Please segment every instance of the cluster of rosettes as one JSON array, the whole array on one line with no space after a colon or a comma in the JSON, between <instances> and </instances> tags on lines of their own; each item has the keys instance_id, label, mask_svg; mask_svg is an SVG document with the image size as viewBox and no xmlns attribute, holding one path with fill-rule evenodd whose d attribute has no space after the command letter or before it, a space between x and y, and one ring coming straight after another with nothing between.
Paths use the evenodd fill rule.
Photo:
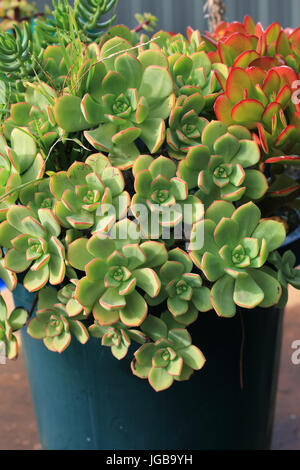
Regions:
<instances>
[{"instance_id":1,"label":"cluster of rosettes","mask_svg":"<svg viewBox=\"0 0 300 470\"><path fill-rule=\"evenodd\" d=\"M98 43L86 45L76 41L65 48L51 44L42 54L45 82L32 83L24 93L24 101L13 105L0 134L0 245L4 249L0 264L0 275L10 289L14 289L19 278L29 292L38 292L37 312L28 325L28 331L34 338L41 339L49 350L61 353L67 348L73 335L83 344L91 337L101 338L102 345L110 347L115 358L121 359L138 344L131 367L136 376L146 379L156 391L170 387L174 381L186 380L204 365L205 357L193 343L186 328L213 308L219 316L233 317L238 307L249 308L283 305L287 297L287 284L300 285L292 254L280 257L276 251L287 236L282 222L265 218L260 209L262 198L280 198L280 204L291 204L291 194L299 189L299 183L286 174L284 163L297 162L300 157L288 153L299 152L300 110L292 101L298 65L298 32L284 31L273 25L265 31L246 17L244 24L223 24L209 37L189 29L186 37L160 31L151 40L123 26L113 26ZM10 316L0 307L0 339L6 342L10 357L14 357L16 344L12 331L27 321L26 311L18 309Z\"/></svg>"}]
</instances>

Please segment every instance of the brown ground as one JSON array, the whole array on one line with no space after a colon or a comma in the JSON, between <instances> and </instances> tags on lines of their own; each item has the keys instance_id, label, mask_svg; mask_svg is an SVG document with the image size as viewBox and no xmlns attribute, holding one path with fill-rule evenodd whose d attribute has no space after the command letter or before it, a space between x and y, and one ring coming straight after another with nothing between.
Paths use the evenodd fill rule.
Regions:
<instances>
[{"instance_id":1,"label":"brown ground","mask_svg":"<svg viewBox=\"0 0 300 470\"><path fill-rule=\"evenodd\" d=\"M300 293L292 289L290 293L290 298L285 318L283 344L275 421L273 443L273 449L279 449L300 450L300 371L300 365L293 365L291 358L293 351L291 345L294 340L300 340ZM28 383L21 350L18 361L10 361L4 366L0 366L0 450L40 449L39 439L38 437Z\"/></svg>"}]
</instances>

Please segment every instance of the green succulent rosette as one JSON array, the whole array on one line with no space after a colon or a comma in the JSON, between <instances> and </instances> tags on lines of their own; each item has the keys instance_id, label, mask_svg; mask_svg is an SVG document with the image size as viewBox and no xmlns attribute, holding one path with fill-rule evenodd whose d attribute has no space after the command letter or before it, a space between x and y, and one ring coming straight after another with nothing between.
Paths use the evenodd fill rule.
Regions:
<instances>
[{"instance_id":1,"label":"green succulent rosette","mask_svg":"<svg viewBox=\"0 0 300 470\"><path fill-rule=\"evenodd\" d=\"M188 325L197 320L198 313L210 310L212 307L209 288L203 285L203 281L201 277L198 273L191 272L193 268L193 263L188 254L179 248L175 248L168 252L168 259L157 272L162 284L161 290L158 296L152 299L146 298L149 305L158 305L167 300L167 305L169 310L179 324Z\"/></svg>"},{"instance_id":2,"label":"green succulent rosette","mask_svg":"<svg viewBox=\"0 0 300 470\"><path fill-rule=\"evenodd\" d=\"M285 228L282 223L272 220L261 220L261 214L259 208L252 202L243 205L236 209L233 204L223 201L216 201L206 211L205 219L194 226L191 238L191 256L196 266L200 268L208 280L212 282L211 297L212 305L219 316L231 317L235 315L237 306L251 309L258 306L266 308L277 304L280 299L282 292L281 284L275 278L275 272L264 266L270 254L282 244L286 236ZM198 230L203 230L203 247L198 247L195 239Z\"/></svg>"},{"instance_id":3,"label":"green succulent rosette","mask_svg":"<svg viewBox=\"0 0 300 470\"><path fill-rule=\"evenodd\" d=\"M121 322L117 322L117 323L111 326L102 326L97 322L96 322L89 327L89 331L92 337L98 338L102 338L101 345L111 348L112 355L119 360L124 358L127 354L132 340L140 344L144 344L147 338L140 330L126 328Z\"/></svg>"},{"instance_id":4,"label":"green succulent rosette","mask_svg":"<svg viewBox=\"0 0 300 470\"><path fill-rule=\"evenodd\" d=\"M93 154L88 157L85 163L79 162L74 162L67 171L55 173L50 179L50 187L52 194L56 200L54 211L62 226L81 230L88 229L108 231L117 220L126 216L127 210L130 203L130 197L127 191L124 191L125 184L123 176L119 169L112 167L108 159L103 154Z\"/></svg>"},{"instance_id":5,"label":"green succulent rosette","mask_svg":"<svg viewBox=\"0 0 300 470\"><path fill-rule=\"evenodd\" d=\"M203 98L203 107L212 107L214 102L218 96L223 91L221 86L220 81L225 81L228 75L228 70L226 64L216 63L212 64L209 57L205 51L198 51L190 54L191 55L176 53L173 54L168 57L169 63L169 70L175 82L178 95L185 95L189 96L195 93L199 93Z\"/></svg>"},{"instance_id":6,"label":"green succulent rosette","mask_svg":"<svg viewBox=\"0 0 300 470\"><path fill-rule=\"evenodd\" d=\"M276 267L278 271L278 279L283 287L287 287L289 284L297 289L300 289L300 270L295 268L296 260L296 256L291 250L287 250L281 257L278 252L274 252L269 256L268 261Z\"/></svg>"},{"instance_id":7,"label":"green succulent rosette","mask_svg":"<svg viewBox=\"0 0 300 470\"><path fill-rule=\"evenodd\" d=\"M20 201L23 205L29 207L36 215L39 209L49 209L53 211L56 201L50 189L50 178L46 178L39 181L34 181L33 183L26 186L20 190L19 197Z\"/></svg>"},{"instance_id":8,"label":"green succulent rosette","mask_svg":"<svg viewBox=\"0 0 300 470\"><path fill-rule=\"evenodd\" d=\"M35 317L30 320L27 329L27 333L32 337L36 339L42 339L46 347L51 351L61 353L69 346L73 334L81 344L85 344L89 338L89 334L87 329L81 320L85 318L82 307L80 305L80 312L75 315L69 315L66 309L66 305L62 302L65 298L65 293L61 295L56 289L51 287L47 287L40 290L38 305Z\"/></svg>"},{"instance_id":9,"label":"green succulent rosette","mask_svg":"<svg viewBox=\"0 0 300 470\"><path fill-rule=\"evenodd\" d=\"M95 319L102 326L111 325L120 321L125 325L131 327L139 326L147 315L148 307L143 295L139 291L147 293L151 297L155 297L159 292L161 284L159 278L153 268L159 266L165 262L167 255L164 245L158 242L148 241L139 244L139 239L120 239L120 237L112 238L96 231L90 239L80 238L73 241L68 247L68 261L73 268L83 271L87 274L78 281L76 289L75 298L88 312L92 311ZM136 230L136 225L132 222L125 220L117 224L117 230Z\"/></svg>"},{"instance_id":10,"label":"green succulent rosette","mask_svg":"<svg viewBox=\"0 0 300 470\"><path fill-rule=\"evenodd\" d=\"M276 276L281 285L282 289L282 295L278 307L284 308L288 300L288 284L297 289L300 289L300 270L295 267L296 261L296 257L294 253L290 250L284 252L282 256L276 251L272 252L267 260L276 268Z\"/></svg>"},{"instance_id":11,"label":"green succulent rosette","mask_svg":"<svg viewBox=\"0 0 300 470\"><path fill-rule=\"evenodd\" d=\"M207 119L200 115L205 103L204 99L200 93L195 93L188 96L184 95L179 96L176 101L175 106L172 108L169 119L169 126L167 130L167 134L166 139L169 147L168 152L170 157L178 159L183 159L191 147L199 145L201 142L201 136L204 129L208 123Z\"/></svg>"},{"instance_id":12,"label":"green succulent rosette","mask_svg":"<svg viewBox=\"0 0 300 470\"><path fill-rule=\"evenodd\" d=\"M100 52L100 57L104 60L98 62L93 69L93 77L87 87L86 92L83 98L66 93L55 101L54 114L58 125L67 132L83 131L86 138L95 149L106 152L113 165L123 169L130 168L139 154L135 141L139 138L151 153L155 153L162 145L165 135L165 120L168 116L174 101L173 82L167 66L162 66L144 63L135 56L135 50L124 52L132 47L124 38L115 37L104 43Z\"/></svg>"},{"instance_id":13,"label":"green succulent rosette","mask_svg":"<svg viewBox=\"0 0 300 470\"><path fill-rule=\"evenodd\" d=\"M37 215L29 208L22 206L12 205L7 212L7 219L0 224L0 244L8 250L5 255L4 262L5 268L13 272L18 273L26 272L23 283L26 289L31 292L38 291L48 282L54 285L60 284L63 280L65 276L65 249L59 238L61 232L61 228L57 220L50 209L39 209Z\"/></svg>"},{"instance_id":14,"label":"green succulent rosette","mask_svg":"<svg viewBox=\"0 0 300 470\"><path fill-rule=\"evenodd\" d=\"M9 315L8 313L6 304L2 296L0 296L0 343L3 342L5 349L5 353L8 359L13 359L17 357L18 353L18 342L14 332L22 328L25 324L27 320L28 315L27 311L22 308L15 308Z\"/></svg>"},{"instance_id":15,"label":"green succulent rosette","mask_svg":"<svg viewBox=\"0 0 300 470\"><path fill-rule=\"evenodd\" d=\"M258 164L260 157L260 151L255 141L251 140L251 135L249 131L241 126L232 126L228 127L219 121L212 121L204 128L201 138L202 143L190 149L185 159L180 162L178 168L178 176L187 182L188 188L200 187L195 195L207 206L215 200L222 199L228 201L237 201L243 197L249 200L262 198L268 188L268 183L263 173L253 167Z\"/></svg>"},{"instance_id":16,"label":"green succulent rosette","mask_svg":"<svg viewBox=\"0 0 300 470\"><path fill-rule=\"evenodd\" d=\"M187 330L181 327L169 328L162 318L158 318L150 314L141 326L142 330L152 341L145 344L134 353L135 358L131 365L133 374L143 379L147 379L154 390L159 391L167 389L173 384L174 380L181 381L189 379L194 370L200 370L204 365L205 359L200 349L193 345L191 338Z\"/></svg>"},{"instance_id":17,"label":"green succulent rosette","mask_svg":"<svg viewBox=\"0 0 300 470\"><path fill-rule=\"evenodd\" d=\"M200 200L194 195L189 195L186 182L182 179L176 177L176 165L171 159L161 156L155 159L147 155L141 155L134 164L133 171L135 178L135 194L132 199L131 209L140 224L140 228L142 233L153 238L159 238L163 233L163 228L173 228L182 222L190 225L201 219L203 215L203 206Z\"/></svg>"},{"instance_id":18,"label":"green succulent rosette","mask_svg":"<svg viewBox=\"0 0 300 470\"><path fill-rule=\"evenodd\" d=\"M52 87L43 82L32 84L26 90L24 94L25 101L12 104L10 115L3 123L3 132L6 138L11 140L12 132L16 129L22 128L24 133L33 138L36 143L37 141L40 147L46 154L55 141L59 138L61 133L54 118L53 112L51 108L54 103L56 92ZM20 141L19 147L21 150L23 146Z\"/></svg>"}]
</instances>

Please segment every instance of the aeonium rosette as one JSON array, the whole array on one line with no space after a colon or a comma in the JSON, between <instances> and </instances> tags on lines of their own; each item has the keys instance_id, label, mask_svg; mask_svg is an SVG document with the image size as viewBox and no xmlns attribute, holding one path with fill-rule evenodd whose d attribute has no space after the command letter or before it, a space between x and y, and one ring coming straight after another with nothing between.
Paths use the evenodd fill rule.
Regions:
<instances>
[{"instance_id":1,"label":"aeonium rosette","mask_svg":"<svg viewBox=\"0 0 300 470\"><path fill-rule=\"evenodd\" d=\"M168 309L179 324L186 326L196 321L200 312L209 311L212 307L210 297L210 292L209 288L203 285L203 281L199 273L192 272L193 267L193 263L189 255L184 251L179 248L175 248L169 251L167 261L157 271L162 284L160 292L156 297L152 298L147 295L146 299L149 305L158 305L167 299L167 305Z\"/></svg>"},{"instance_id":2,"label":"aeonium rosette","mask_svg":"<svg viewBox=\"0 0 300 470\"><path fill-rule=\"evenodd\" d=\"M65 303L66 297L64 293L66 287L58 291L54 288L50 287L45 287L39 291L39 299L36 314L34 318L30 320L27 330L29 335L36 339L42 339L46 347L51 351L61 353L69 346L73 334L80 343L85 344L89 338L88 330L81 320L85 320L85 314L82 307L78 303L78 312L71 314Z\"/></svg>"},{"instance_id":3,"label":"aeonium rosette","mask_svg":"<svg viewBox=\"0 0 300 470\"><path fill-rule=\"evenodd\" d=\"M270 254L282 244L286 236L286 232L283 224L274 220L261 220L261 214L259 208L252 202L242 205L236 209L232 203L221 201L216 201L206 210L205 219L194 226L191 238L191 256L196 266L200 268L208 280L214 283L211 290L211 299L214 308L219 315L229 317L234 316L236 312L236 305L246 308L254 308L258 306L266 308L278 303L282 293L281 285L276 278L276 272L267 266L264 266ZM204 245L200 248L195 243L195 237L199 229L204 229Z\"/></svg>"},{"instance_id":4,"label":"aeonium rosette","mask_svg":"<svg viewBox=\"0 0 300 470\"><path fill-rule=\"evenodd\" d=\"M108 159L103 154L92 154L86 159L85 163L79 162L74 162L67 171L58 172L51 176L50 183L50 188L53 195L56 200L54 212L62 225L67 228L99 230L107 231L117 220L126 216L127 210L130 203L130 198L128 192L124 190L125 184L123 176L119 169L112 167Z\"/></svg>"},{"instance_id":5,"label":"aeonium rosette","mask_svg":"<svg viewBox=\"0 0 300 470\"><path fill-rule=\"evenodd\" d=\"M173 384L174 380L179 381L188 380L195 370L199 370L205 365L205 357L198 347L192 345L192 340L187 330L175 321L169 318L168 314L163 313L160 318L150 315L146 319L141 326L142 331L152 340L143 345L135 352L131 367L133 374L143 379L148 379L150 385L157 391L165 390Z\"/></svg>"},{"instance_id":6,"label":"aeonium rosette","mask_svg":"<svg viewBox=\"0 0 300 470\"><path fill-rule=\"evenodd\" d=\"M162 236L163 230L173 228L182 222L191 225L202 218L203 214L203 206L200 200L194 195L189 194L186 182L182 179L176 176L176 165L171 159L161 156L155 159L148 155L141 155L136 161L133 168L133 173L135 177L135 194L132 199L131 209L138 221L142 233L153 238L158 238Z\"/></svg>"},{"instance_id":7,"label":"aeonium rosette","mask_svg":"<svg viewBox=\"0 0 300 470\"><path fill-rule=\"evenodd\" d=\"M123 169L131 167L140 152L135 143L137 139L141 140L151 153L155 153L162 145L165 135L165 120L168 116L172 105L174 101L173 84L172 78L167 68L167 61L164 66L144 60L141 55L139 59L135 56L136 50L125 52L132 47L125 39L116 37L105 42L100 51L100 57L104 60L98 62L94 68L94 76L87 88L83 98L69 94L65 94L57 100L53 110L58 125L67 132L85 131L84 135L91 145L97 150L107 152L113 165ZM112 47L115 54L110 58Z\"/></svg>"},{"instance_id":8,"label":"aeonium rosette","mask_svg":"<svg viewBox=\"0 0 300 470\"><path fill-rule=\"evenodd\" d=\"M252 140L250 131L243 126L235 125L227 126L219 121L212 121L204 127L201 136L201 143L190 148L184 160L179 162L177 173L187 184L189 189L199 187L195 194L206 207L215 200L222 199L229 201L237 201L241 199L260 199L268 189L268 183L263 173L256 168L260 158L260 152L257 143Z\"/></svg>"},{"instance_id":9,"label":"aeonium rosette","mask_svg":"<svg viewBox=\"0 0 300 470\"><path fill-rule=\"evenodd\" d=\"M23 283L27 290L31 292L38 291L49 282L54 285L60 284L63 280L65 276L65 249L59 238L61 232L61 228L57 220L50 209L39 209L37 214L27 207L14 205L9 208L7 215L7 219L0 224L0 244L7 249L4 260L4 266L9 270L16 273L26 272Z\"/></svg>"},{"instance_id":10,"label":"aeonium rosette","mask_svg":"<svg viewBox=\"0 0 300 470\"><path fill-rule=\"evenodd\" d=\"M85 272L85 276L78 281L75 294L76 300L84 307L87 312L92 312L95 318L101 326L114 324L120 321L127 326L139 326L146 316L149 309L142 293L146 293L151 297L157 296L161 285L160 280L153 268L159 266L165 262L167 257L167 251L162 243L147 241L140 243L136 225L125 218L123 221L117 223L115 229L118 234L115 238L96 231L91 238L78 238L71 243L68 248L68 262L77 270ZM120 236L124 232L124 238Z\"/></svg>"}]
</instances>

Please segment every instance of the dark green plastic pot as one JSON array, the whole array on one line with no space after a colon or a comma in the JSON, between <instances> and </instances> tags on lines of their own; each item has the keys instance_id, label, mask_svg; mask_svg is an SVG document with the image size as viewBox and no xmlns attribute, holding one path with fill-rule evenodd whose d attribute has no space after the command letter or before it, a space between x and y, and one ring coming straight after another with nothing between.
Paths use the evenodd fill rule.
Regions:
<instances>
[{"instance_id":1,"label":"dark green plastic pot","mask_svg":"<svg viewBox=\"0 0 300 470\"><path fill-rule=\"evenodd\" d=\"M194 343L200 347L207 359L204 368L193 375L189 382L176 383L169 390L158 393L151 389L147 381L134 377L130 370L131 354L120 362L112 356L109 348L101 347L99 340L91 339L84 347L73 337L70 347L61 355L47 350L41 341L33 340L22 330L23 348L37 420L41 443L44 449L75 449L136 450L140 449L163 450L230 449L267 449L270 445L279 363L283 312L276 309L257 309L251 311L243 310L233 319L220 318L212 311L200 315L198 321L190 329ZM15 291L15 304L30 307L34 295L28 294L20 284ZM244 388L240 388L240 353L242 337L241 315L244 323L245 337L243 368Z\"/></svg>"}]
</instances>

